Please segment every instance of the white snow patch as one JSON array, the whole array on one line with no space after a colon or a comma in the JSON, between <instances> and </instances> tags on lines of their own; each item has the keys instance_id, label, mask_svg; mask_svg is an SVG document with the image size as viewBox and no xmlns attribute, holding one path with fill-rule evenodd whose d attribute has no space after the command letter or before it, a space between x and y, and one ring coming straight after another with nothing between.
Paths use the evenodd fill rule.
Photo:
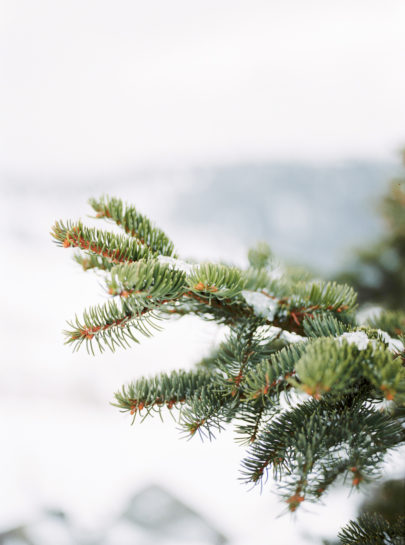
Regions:
<instances>
[{"instance_id":1,"label":"white snow patch","mask_svg":"<svg viewBox=\"0 0 405 545\"><path fill-rule=\"evenodd\" d=\"M261 335L264 337L268 340L272 340L276 338L281 334L282 330L280 327L271 326L267 325L266 325L259 327L256 331L257 335Z\"/></svg>"},{"instance_id":2,"label":"white snow patch","mask_svg":"<svg viewBox=\"0 0 405 545\"><path fill-rule=\"evenodd\" d=\"M377 341L374 339L370 339L365 332L361 331L357 331L353 332L348 332L341 335L337 337L337 341L341 343L344 339L350 344L355 344L359 350L365 350L370 342L372 343L373 347L375 347ZM404 345L400 340L394 339L386 332L379 329L377 329L380 338L384 343L388 345L388 349L392 352L402 352L404 349Z\"/></svg>"},{"instance_id":3,"label":"white snow patch","mask_svg":"<svg viewBox=\"0 0 405 545\"><path fill-rule=\"evenodd\" d=\"M386 332L382 330L379 329L377 330L379 335L386 344L388 344L388 349L393 352L402 352L404 349L404 344L398 339L394 339Z\"/></svg>"},{"instance_id":4,"label":"white snow patch","mask_svg":"<svg viewBox=\"0 0 405 545\"><path fill-rule=\"evenodd\" d=\"M308 340L308 337L301 336L293 332L290 332L286 330L282 330L282 328L273 326L263 326L257 329L257 334L265 336L267 341L278 339L291 343L304 342Z\"/></svg>"},{"instance_id":5,"label":"white snow patch","mask_svg":"<svg viewBox=\"0 0 405 545\"><path fill-rule=\"evenodd\" d=\"M166 264L170 266L173 270L177 270L185 272L186 274L190 274L195 268L198 268L198 265L188 263L179 259L174 258L167 256L160 256L156 259L162 264Z\"/></svg>"},{"instance_id":6,"label":"white snow patch","mask_svg":"<svg viewBox=\"0 0 405 545\"><path fill-rule=\"evenodd\" d=\"M242 294L246 301L253 309L255 314L258 316L266 318L271 321L273 321L275 317L278 307L278 302L262 293L254 291L247 290L243 290Z\"/></svg>"},{"instance_id":7,"label":"white snow patch","mask_svg":"<svg viewBox=\"0 0 405 545\"><path fill-rule=\"evenodd\" d=\"M341 344L344 339L350 344L355 344L359 350L363 350L367 349L370 340L365 332L359 331L354 332L348 332L344 333L338 337L337 336L337 341Z\"/></svg>"},{"instance_id":8,"label":"white snow patch","mask_svg":"<svg viewBox=\"0 0 405 545\"><path fill-rule=\"evenodd\" d=\"M340 345L344 339L350 344L355 344L359 350L366 350L370 342L375 349L377 343L377 339L370 339L364 331L356 331L352 332L347 332L335 338ZM263 334L266 334L273 339L278 338L289 343L307 342L309 338L274 326L264 326L261 330ZM404 345L400 340L391 338L387 332L380 330L378 330L381 341L388 345L388 349L392 352L402 352L404 349Z\"/></svg>"},{"instance_id":9,"label":"white snow patch","mask_svg":"<svg viewBox=\"0 0 405 545\"><path fill-rule=\"evenodd\" d=\"M296 343L306 341L308 340L308 338L297 334L294 332L290 332L286 330L285 330L280 334L280 339L290 343Z\"/></svg>"}]
</instances>

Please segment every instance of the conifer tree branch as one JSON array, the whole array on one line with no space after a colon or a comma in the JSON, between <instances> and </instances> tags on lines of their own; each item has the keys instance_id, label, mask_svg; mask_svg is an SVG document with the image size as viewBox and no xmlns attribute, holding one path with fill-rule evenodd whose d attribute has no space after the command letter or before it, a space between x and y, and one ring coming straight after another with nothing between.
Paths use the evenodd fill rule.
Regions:
<instances>
[{"instance_id":1,"label":"conifer tree branch","mask_svg":"<svg viewBox=\"0 0 405 545\"><path fill-rule=\"evenodd\" d=\"M52 234L59 246L78 248L82 253L74 258L83 268L101 270L107 292L111 297L106 303L91 308L70 324L66 342L77 349L84 344L89 351L126 347L138 340L138 334L150 335L160 319L191 314L230 327L225 341L193 371L175 371L137 380L116 393L114 404L123 411L142 418L163 411L177 409L179 423L186 435L212 438L228 424L234 423L238 441L249 446L243 465L244 481L260 484L270 469L279 481L289 510L294 511L305 501L315 501L339 478L347 479L355 489L377 475L385 453L405 442L404 420L405 388L404 314L398 313L383 314L363 327L356 323L356 293L346 285L316 281L287 273L281 277L271 269L271 254L264 245L249 253L250 266L247 270L218 264L190 264L176 258L172 242L144 216L118 199L104 197L90 202L98 217L113 221L124 229L125 236L88 228L79 223L55 222ZM383 400L385 409L376 410Z\"/></svg>"},{"instance_id":2,"label":"conifer tree branch","mask_svg":"<svg viewBox=\"0 0 405 545\"><path fill-rule=\"evenodd\" d=\"M163 231L152 225L149 219L145 216L136 211L135 207L128 205L124 205L122 201L116 198L105 196L97 200L93 198L88 201L96 213L96 217L108 219L113 221L119 226L123 228L126 234L136 239L143 245L147 246L153 252L162 255L175 257L174 246Z\"/></svg>"},{"instance_id":3,"label":"conifer tree branch","mask_svg":"<svg viewBox=\"0 0 405 545\"><path fill-rule=\"evenodd\" d=\"M110 271L114 265L111 260L97 254L86 253L88 254L83 256L80 252L76 252L73 257L74 261L80 265L83 269L85 271L93 269L96 269L104 271Z\"/></svg>"},{"instance_id":4,"label":"conifer tree branch","mask_svg":"<svg viewBox=\"0 0 405 545\"><path fill-rule=\"evenodd\" d=\"M150 379L142 378L132 383L127 386L123 386L122 390L115 394L116 401L113 405L119 408L124 412L129 411L132 415L141 414L144 408L148 415L153 408L159 411L164 406L170 409L181 404L189 402L196 394L200 394L201 389L209 389L212 385L212 375L206 372L200 371L178 371L174 371L169 374L162 373Z\"/></svg>"},{"instance_id":5,"label":"conifer tree branch","mask_svg":"<svg viewBox=\"0 0 405 545\"><path fill-rule=\"evenodd\" d=\"M386 520L378 513L362 514L356 521L351 521L346 527L342 529L338 536L340 540L341 545L367 545L371 544L392 545L403 545L405 542L405 516L398 517L396 521L390 523Z\"/></svg>"},{"instance_id":6,"label":"conifer tree branch","mask_svg":"<svg viewBox=\"0 0 405 545\"><path fill-rule=\"evenodd\" d=\"M238 403L230 397L217 386L213 386L213 380L210 387L202 390L195 396L182 412L181 417L181 425L186 434L191 437L195 436L197 432L202 439L207 436L210 440L215 437L213 432L222 430L224 423L230 422L236 413Z\"/></svg>"},{"instance_id":7,"label":"conifer tree branch","mask_svg":"<svg viewBox=\"0 0 405 545\"><path fill-rule=\"evenodd\" d=\"M371 317L367 321L368 325L373 328L382 330L386 332L393 337L399 338L400 336L404 334L405 328L405 312L397 310L395 311L387 311L383 312L378 316Z\"/></svg>"},{"instance_id":8,"label":"conifer tree branch","mask_svg":"<svg viewBox=\"0 0 405 545\"><path fill-rule=\"evenodd\" d=\"M256 441L264 425L275 412L274 404L269 403L268 400L260 399L250 401L246 400L240 404L239 409L236 415L236 420L242 422L236 426L237 441L242 445L248 445Z\"/></svg>"},{"instance_id":9,"label":"conifer tree branch","mask_svg":"<svg viewBox=\"0 0 405 545\"><path fill-rule=\"evenodd\" d=\"M104 257L113 263L132 262L154 256L146 247L124 236L116 235L112 233L85 227L81 222L73 223L69 222L65 225L62 221L56 221L52 229L51 234L55 239L57 244L65 248L72 247L77 247L90 253Z\"/></svg>"},{"instance_id":10,"label":"conifer tree branch","mask_svg":"<svg viewBox=\"0 0 405 545\"><path fill-rule=\"evenodd\" d=\"M113 352L117 346L128 347L131 341L138 343L138 339L134 336L134 330L146 336L152 335L150 329L160 329L156 322L158 317L153 311L157 306L150 302L145 306L146 302L142 301L142 306L136 298L121 299L117 301L109 301L103 305L91 308L83 313L82 322L76 317L74 322L69 322L70 329L64 332L67 338L66 344L72 344L77 351L84 342L87 350L94 354L94 344L96 342L101 353L107 347Z\"/></svg>"},{"instance_id":11,"label":"conifer tree branch","mask_svg":"<svg viewBox=\"0 0 405 545\"><path fill-rule=\"evenodd\" d=\"M341 450L343 446L350 466L346 468L353 473L353 486L358 486L360 482L375 472L381 462L386 451L399 445L403 440L400 426L387 415L363 406L358 402L350 408L342 404L339 411L339 406L329 400L309 401L273 419L249 450L248 456L243 463L245 479L254 483L260 482L267 469L272 467L278 469L281 463L286 467L284 473L289 475L289 481L285 487L288 498L295 497L295 501L289 501L289 509L294 511L303 499L298 501L296 496L309 498L314 492L312 482L318 483L321 475L325 475L325 468L331 468L336 477L342 470ZM328 482L323 479L323 489ZM336 473L335 467L340 469Z\"/></svg>"},{"instance_id":12,"label":"conifer tree branch","mask_svg":"<svg viewBox=\"0 0 405 545\"><path fill-rule=\"evenodd\" d=\"M298 343L286 347L276 353L271 355L269 359L261 361L255 368L251 370L246 378L246 394L249 399L256 399L260 397L266 397L279 396L281 392L291 388L291 383L287 380L295 375L295 366L306 349L305 343Z\"/></svg>"}]
</instances>

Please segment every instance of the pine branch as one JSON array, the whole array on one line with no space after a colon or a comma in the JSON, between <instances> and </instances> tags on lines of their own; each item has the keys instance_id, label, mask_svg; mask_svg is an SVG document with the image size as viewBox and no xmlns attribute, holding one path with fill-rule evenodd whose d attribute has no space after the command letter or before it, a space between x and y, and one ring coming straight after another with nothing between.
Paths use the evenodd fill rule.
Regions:
<instances>
[{"instance_id":1,"label":"pine branch","mask_svg":"<svg viewBox=\"0 0 405 545\"><path fill-rule=\"evenodd\" d=\"M350 475L350 471L352 474L352 485L357 487L360 482L361 474L357 472L357 467L353 465L353 461L346 457L341 458L343 459L335 460L327 465L320 464L318 475L313 478L307 488L308 489L307 496L310 498L320 498L324 493L337 479L343 475Z\"/></svg>"},{"instance_id":2,"label":"pine branch","mask_svg":"<svg viewBox=\"0 0 405 545\"><path fill-rule=\"evenodd\" d=\"M405 370L402 366L400 361L392 356L391 352L379 343L375 346L372 341L363 349L359 349L355 344L351 344L345 338L341 343L331 338L320 338L306 345L305 352L296 364L297 380L292 383L317 399L326 393L339 396L345 392L356 391L363 378L368 380L371 385L379 390L381 394L374 394L374 397L378 397L382 394L389 400L396 399L400 404L404 398L405 388Z\"/></svg>"},{"instance_id":3,"label":"pine branch","mask_svg":"<svg viewBox=\"0 0 405 545\"><path fill-rule=\"evenodd\" d=\"M222 384L225 391L232 397L243 395L246 376L250 370L256 368L257 364L274 351L271 345L263 340L256 332L259 323L253 321L245 328L237 328L220 347L217 356L216 364L218 369L222 374Z\"/></svg>"},{"instance_id":4,"label":"pine branch","mask_svg":"<svg viewBox=\"0 0 405 545\"><path fill-rule=\"evenodd\" d=\"M259 269L253 268L248 268L244 273L244 289L250 291L259 291L266 290L267 293L273 294L277 293L280 298L288 294L292 284L284 278L280 279L275 279L268 270L263 268Z\"/></svg>"},{"instance_id":5,"label":"pine branch","mask_svg":"<svg viewBox=\"0 0 405 545\"><path fill-rule=\"evenodd\" d=\"M169 374L163 373L150 379L143 378L125 387L115 394L116 403L112 404L125 412L129 411L134 417L138 414L143 418L155 412L161 413L161 409L165 407L170 410L174 408L180 410L179 417L180 424L186 433L191 437L198 433L202 439L206 434L210 439L214 437L213 430L222 430L222 422L231 418L235 411L234 402L217 388L213 374L198 370L196 371L174 371Z\"/></svg>"},{"instance_id":6,"label":"pine branch","mask_svg":"<svg viewBox=\"0 0 405 545\"><path fill-rule=\"evenodd\" d=\"M248 259L250 264L252 268L259 270L265 270L266 267L270 265L272 253L268 244L264 242L259 242L255 248L251 248L248 253Z\"/></svg>"},{"instance_id":7,"label":"pine branch","mask_svg":"<svg viewBox=\"0 0 405 545\"><path fill-rule=\"evenodd\" d=\"M107 259L113 263L132 262L142 259L146 259L154 255L145 247L124 236L116 235L112 233L85 227L81 222L73 223L69 222L65 225L62 221L56 221L52 229L51 234L55 239L57 244L65 248L72 247L77 247L90 253L98 255Z\"/></svg>"},{"instance_id":8,"label":"pine branch","mask_svg":"<svg viewBox=\"0 0 405 545\"><path fill-rule=\"evenodd\" d=\"M261 398L250 401L245 401L241 404L237 413L236 414L236 420L242 422L236 426L237 441L242 445L248 445L256 441L263 427L274 414L275 410L273 405L266 400Z\"/></svg>"},{"instance_id":9,"label":"pine branch","mask_svg":"<svg viewBox=\"0 0 405 545\"><path fill-rule=\"evenodd\" d=\"M188 278L190 290L204 298L209 300L213 297L218 300L226 299L228 304L232 304L236 296L240 295L244 287L244 280L243 275L240 270L234 267L228 267L207 263L209 264L203 264L193 270Z\"/></svg>"},{"instance_id":10,"label":"pine branch","mask_svg":"<svg viewBox=\"0 0 405 545\"><path fill-rule=\"evenodd\" d=\"M405 368L401 358L394 357L390 351L385 347L380 344L372 351L372 357L367 359L365 357L362 362L362 372L364 377L369 380L371 384L381 391L387 400L393 400L400 405L405 403Z\"/></svg>"},{"instance_id":11,"label":"pine branch","mask_svg":"<svg viewBox=\"0 0 405 545\"><path fill-rule=\"evenodd\" d=\"M196 394L200 395L202 389L209 389L212 385L212 374L202 371L173 371L169 374L163 373L149 379L143 378L131 383L115 394L116 401L113 405L119 408L124 412L130 412L132 415L141 414L144 409L148 415L155 409L160 413L162 407L166 406L169 409L188 402L193 399Z\"/></svg>"},{"instance_id":12,"label":"pine branch","mask_svg":"<svg viewBox=\"0 0 405 545\"><path fill-rule=\"evenodd\" d=\"M357 487L361 481L374 475L381 462L386 451L400 444L403 440L400 426L387 415L364 406L358 402L350 407L341 402L337 404L325 399L319 402L312 400L304 403L274 418L248 451L248 456L243 462L243 474L246 481L257 483L262 479L268 469L272 467L278 477L283 475L289 507L293 512L304 499L298 501L297 497L308 498L319 488L318 483L323 480L323 487L329 484L325 479L325 468L337 477L341 472L342 457L351 466L346 468L353 473L352 484ZM279 469L284 465L284 470Z\"/></svg>"},{"instance_id":13,"label":"pine branch","mask_svg":"<svg viewBox=\"0 0 405 545\"><path fill-rule=\"evenodd\" d=\"M66 342L77 349L84 344L88 350L123 347L138 341L138 334L150 335L160 319L191 314L229 326L230 332L226 340L193 371L175 371L137 380L115 394L115 406L140 418L177 408L179 424L188 436L212 437L231 422L235 424L238 442L250 445L243 466L244 481L260 484L271 469L278 480L289 510L294 512L303 501L316 501L338 478L347 479L355 489L377 475L386 452L405 442L404 420L405 394L405 354L402 335L403 317L401 313L383 314L367 326L356 326L356 293L346 285L309 280L296 272L280 275L270 268L271 252L263 245L250 252L250 267L246 270L219 264L190 264L175 258L172 242L144 216L118 199L105 197L90 202L98 217L113 221L124 229L125 236L88 228L79 223L56 222L51 233L59 246L78 248L83 254L76 254L75 259L85 269L101 269L110 300L85 312L71 323ZM384 400L384 410L375 409Z\"/></svg>"},{"instance_id":14,"label":"pine branch","mask_svg":"<svg viewBox=\"0 0 405 545\"><path fill-rule=\"evenodd\" d=\"M393 337L399 338L400 336L405 334L405 312L399 311L386 311L375 317L369 318L367 322L370 327L383 330Z\"/></svg>"},{"instance_id":15,"label":"pine branch","mask_svg":"<svg viewBox=\"0 0 405 545\"><path fill-rule=\"evenodd\" d=\"M89 202L96 213L96 218L105 218L111 220L124 229L127 234L136 239L143 245L147 246L153 252L162 255L176 257L173 244L168 238L163 231L154 226L147 217L136 211L135 207L125 204L119 199L106 196L99 199L90 199Z\"/></svg>"},{"instance_id":16,"label":"pine branch","mask_svg":"<svg viewBox=\"0 0 405 545\"><path fill-rule=\"evenodd\" d=\"M167 265L154 260L146 261L142 260L135 263L125 264L119 265L112 268L110 277L106 281L108 290L111 295L120 295L124 297L135 295L139 298L144 297L170 300L177 299L186 293L187 289L186 276L184 271L174 270Z\"/></svg>"},{"instance_id":17,"label":"pine branch","mask_svg":"<svg viewBox=\"0 0 405 545\"><path fill-rule=\"evenodd\" d=\"M167 265L162 265L156 262L148 264L141 256L146 256L149 260L153 257L145 253L145 249L138 245L109 233L100 232L82 227L65 228L60 224L56 224L54 235L60 243L63 240L69 244L85 247L96 254L91 265L97 265L96 259L102 259L99 268L106 268L104 262L110 260L114 263L121 260L125 262L119 267L111 268L111 278L106 280L109 292L127 297L133 293L145 291L148 286L150 298L158 292L157 285L164 290L171 286L171 291L167 295L159 294L166 304L184 298L168 312L187 313L193 312L201 316L211 315L211 319L234 326L240 321L257 320L257 324L263 323L279 325L285 322L283 315L286 311L287 302L283 302L284 306L280 319L264 320L256 316L255 309L246 304L241 294L245 283L242 273L237 269L211 265L200 266L187 275L181 271L174 270ZM79 323L70 339L75 341L85 338L87 346L93 337L96 343L100 336L91 335L101 330L111 330L108 326L122 319L127 324L134 315L133 309L119 316L114 307L111 313L103 307L97 314L94 310L88 313L87 321L82 328ZM290 326L295 331L298 312L290 311ZM108 244L115 245L123 241L123 252L116 247L113 251L105 249ZM143 313L152 306L152 302L145 302ZM118 342L110 346L128 346L127 342ZM139 263L124 263L132 260L143 261ZM324 303L330 305L332 299L328 298ZM331 290L325 289L325 293L330 295ZM101 313L106 318L103 323ZM138 315L143 309L137 309ZM91 323L92 316L96 320ZM126 341L132 337L126 336ZM96 239L94 243L88 241Z\"/></svg>"},{"instance_id":18,"label":"pine branch","mask_svg":"<svg viewBox=\"0 0 405 545\"><path fill-rule=\"evenodd\" d=\"M220 388L213 377L212 383L209 387L201 389L200 393L195 393L194 397L181 413L181 425L187 435L193 437L198 433L201 439L207 437L211 440L214 436L215 431L222 431L224 423L230 422L235 415L237 408L237 403L224 392Z\"/></svg>"},{"instance_id":19,"label":"pine branch","mask_svg":"<svg viewBox=\"0 0 405 545\"><path fill-rule=\"evenodd\" d=\"M72 344L76 352L84 342L87 350L94 355L94 342L102 353L107 346L112 352L119 346L124 348L130 346L130 341L139 342L134 334L134 330L146 336L151 336L151 329L160 329L157 324L158 316L153 312L160 302L145 300L141 302L135 296L115 301L109 301L103 305L92 307L83 313L83 318L81 322L76 315L75 321L67 322L71 329L64 332L67 337L66 344Z\"/></svg>"},{"instance_id":20,"label":"pine branch","mask_svg":"<svg viewBox=\"0 0 405 545\"><path fill-rule=\"evenodd\" d=\"M355 521L351 521L346 527L342 529L338 536L342 545L405 545L405 516L399 516L394 523L390 523L377 513L372 514L363 514Z\"/></svg>"},{"instance_id":21,"label":"pine branch","mask_svg":"<svg viewBox=\"0 0 405 545\"><path fill-rule=\"evenodd\" d=\"M323 315L327 311L331 317L338 316L340 321L348 323L353 323L353 313L356 307L356 294L350 287L334 283L310 282L304 282L293 283L284 281L279 282L272 279L270 286L259 291L245 290L243 296L256 315L267 318L267 322L281 328L301 334L305 333L304 321ZM249 283L264 281L262 274L255 277L249 272Z\"/></svg>"},{"instance_id":22,"label":"pine branch","mask_svg":"<svg viewBox=\"0 0 405 545\"><path fill-rule=\"evenodd\" d=\"M322 313L313 317L306 317L303 322L303 329L306 336L311 338L326 337L330 336L337 337L348 331L350 327L329 314Z\"/></svg>"},{"instance_id":23,"label":"pine branch","mask_svg":"<svg viewBox=\"0 0 405 545\"><path fill-rule=\"evenodd\" d=\"M368 358L372 357L373 348L371 345L364 351L360 351L355 345L344 342L340 344L333 339L327 338L320 338L306 346L306 350L297 363L296 367L297 379L300 381L295 384L308 394L313 396L318 400L323 395L328 392L339 395L357 388L357 383L362 376L360 369L364 358Z\"/></svg>"},{"instance_id":24,"label":"pine branch","mask_svg":"<svg viewBox=\"0 0 405 545\"><path fill-rule=\"evenodd\" d=\"M91 254L83 255L79 252L76 252L73 257L74 261L80 265L83 269L85 271L92 269L96 269L104 271L110 271L114 264L108 259L102 256L95 254Z\"/></svg>"},{"instance_id":25,"label":"pine branch","mask_svg":"<svg viewBox=\"0 0 405 545\"><path fill-rule=\"evenodd\" d=\"M306 283L298 283L295 290L297 295L308 301L315 306L319 305L319 310L328 310L339 314L344 313L351 313L357 308L357 294L350 286L343 284L338 284L335 282L323 282L317 281Z\"/></svg>"},{"instance_id":26,"label":"pine branch","mask_svg":"<svg viewBox=\"0 0 405 545\"><path fill-rule=\"evenodd\" d=\"M280 393L289 389L291 385L288 379L295 375L295 366L306 349L305 343L297 343L299 344L290 345L286 347L274 354L268 359L264 360L248 373L246 380L246 385L245 394L250 399L256 399L262 397L274 397L278 400Z\"/></svg>"}]
</instances>

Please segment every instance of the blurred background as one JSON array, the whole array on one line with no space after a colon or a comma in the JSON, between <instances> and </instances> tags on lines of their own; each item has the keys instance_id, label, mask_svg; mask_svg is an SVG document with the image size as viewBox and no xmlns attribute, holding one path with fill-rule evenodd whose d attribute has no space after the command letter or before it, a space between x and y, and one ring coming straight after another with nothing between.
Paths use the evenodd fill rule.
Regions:
<instances>
[{"instance_id":1,"label":"blurred background","mask_svg":"<svg viewBox=\"0 0 405 545\"><path fill-rule=\"evenodd\" d=\"M129 350L95 357L64 347L62 332L67 320L106 297L94 276L85 273L51 242L49 231L55 219L82 219L94 225L86 199L108 193L133 203L169 234L183 258L223 260L244 266L249 245L265 239L280 260L309 268L316 277L347 278L380 293L381 277L355 258L354 248L375 248L389 228L377 208L389 190L388 180L402 175L399 152L405 141L405 4L400 0L317 1L235 0L192 2L184 0L118 1L105 0L1 0L0 35L1 104L0 131L1 312L0 425L0 545L126 545L291 544L320 543L322 539L333 539L338 529L355 515L363 496L338 488L321 505L305 508L293 518L282 514L284 509L270 482L262 489L247 490L238 480L243 449L236 444L229 429L211 443L181 440L175 422L154 420L130 427L130 419L109 405L115 390L136 377L176 368L189 368L221 340L223 330L192 318L166 323L163 331ZM403 461L387 466L386 477L395 479L405 472ZM402 271L394 252L383 258L391 271Z\"/></svg>"}]
</instances>

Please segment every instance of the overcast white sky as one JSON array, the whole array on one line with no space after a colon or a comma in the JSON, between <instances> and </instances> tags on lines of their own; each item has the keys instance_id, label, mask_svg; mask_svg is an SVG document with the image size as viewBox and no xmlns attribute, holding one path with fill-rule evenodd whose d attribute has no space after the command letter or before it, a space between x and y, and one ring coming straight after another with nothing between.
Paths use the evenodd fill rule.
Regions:
<instances>
[{"instance_id":1,"label":"overcast white sky","mask_svg":"<svg viewBox=\"0 0 405 545\"><path fill-rule=\"evenodd\" d=\"M0 171L17 174L73 171L90 172L136 165L173 163L178 165L233 160L278 159L392 158L405 141L405 2L401 0L199 0L2 0L0 21L1 75Z\"/></svg>"}]
</instances>

